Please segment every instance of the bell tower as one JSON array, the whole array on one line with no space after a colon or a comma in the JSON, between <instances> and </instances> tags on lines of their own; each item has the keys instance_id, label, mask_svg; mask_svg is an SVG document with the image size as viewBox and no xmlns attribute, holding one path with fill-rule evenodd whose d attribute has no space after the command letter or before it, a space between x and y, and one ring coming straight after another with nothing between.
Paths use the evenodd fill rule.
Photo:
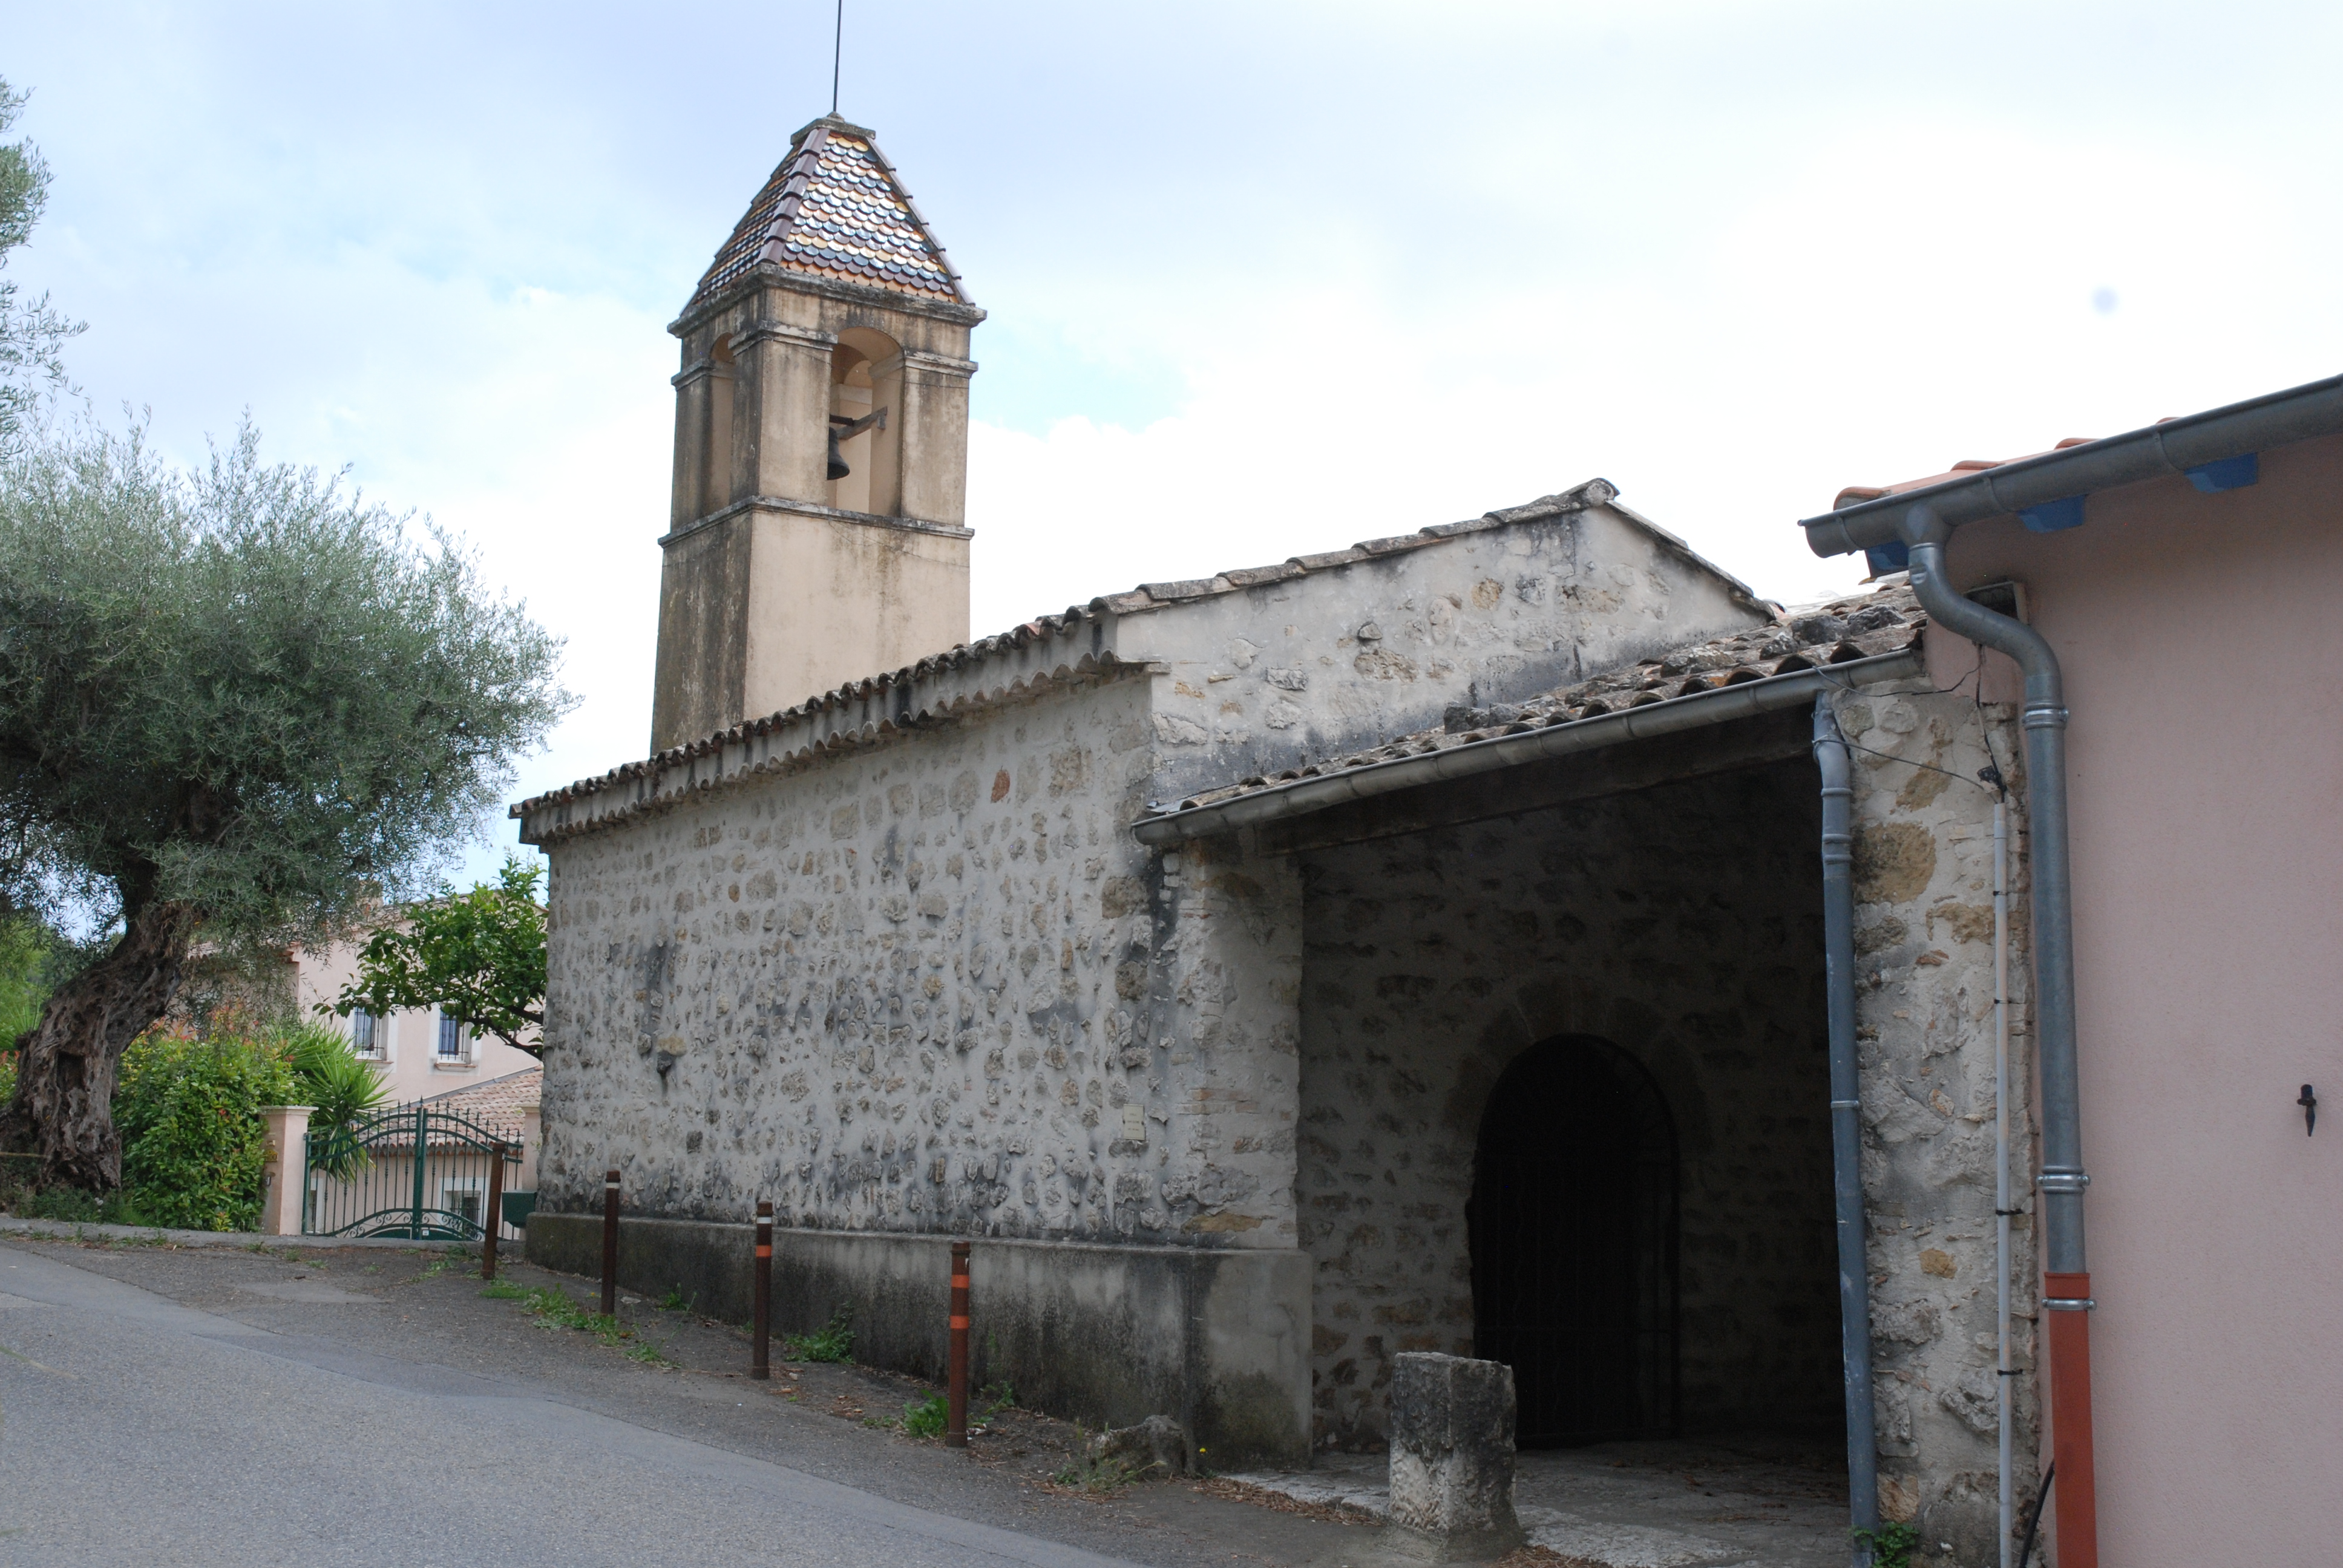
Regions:
<instances>
[{"instance_id":1,"label":"bell tower","mask_svg":"<svg viewBox=\"0 0 2343 1568\"><path fill-rule=\"evenodd\" d=\"M964 525L970 330L983 319L870 132L831 116L805 126L716 256L671 332L681 341L671 518L665 537L651 746L660 751L968 640L970 530Z\"/></svg>"}]
</instances>

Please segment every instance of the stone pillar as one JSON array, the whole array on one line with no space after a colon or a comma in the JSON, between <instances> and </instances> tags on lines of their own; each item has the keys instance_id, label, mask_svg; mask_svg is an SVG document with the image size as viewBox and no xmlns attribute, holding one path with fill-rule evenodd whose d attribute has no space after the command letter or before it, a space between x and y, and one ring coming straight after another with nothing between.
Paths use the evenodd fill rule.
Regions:
<instances>
[{"instance_id":1,"label":"stone pillar","mask_svg":"<svg viewBox=\"0 0 2343 1568\"><path fill-rule=\"evenodd\" d=\"M1414 1555L1434 1562L1487 1562L1503 1556L1525 1542L1514 1511L1515 1396L1512 1369L1501 1363L1421 1352L1398 1354L1390 1392L1389 1474L1393 1543Z\"/></svg>"},{"instance_id":2,"label":"stone pillar","mask_svg":"<svg viewBox=\"0 0 2343 1568\"><path fill-rule=\"evenodd\" d=\"M954 357L906 350L900 360L900 514L910 518L957 525L964 521L970 379L976 367L973 362Z\"/></svg>"},{"instance_id":3,"label":"stone pillar","mask_svg":"<svg viewBox=\"0 0 2343 1568\"><path fill-rule=\"evenodd\" d=\"M706 477L709 416L709 395L712 367L704 359L689 367L671 380L677 394L675 445L669 529L680 529L714 508L708 501Z\"/></svg>"},{"instance_id":4,"label":"stone pillar","mask_svg":"<svg viewBox=\"0 0 2343 1568\"><path fill-rule=\"evenodd\" d=\"M734 389L734 427L737 434L733 495L775 497L827 506L830 489L827 470L831 357L837 342L831 334L779 321L760 321L733 341L739 371Z\"/></svg>"},{"instance_id":5,"label":"stone pillar","mask_svg":"<svg viewBox=\"0 0 2343 1568\"><path fill-rule=\"evenodd\" d=\"M307 1177L305 1141L312 1106L270 1106L262 1108L267 1143L260 1229L263 1234L293 1235L301 1233Z\"/></svg>"}]
</instances>

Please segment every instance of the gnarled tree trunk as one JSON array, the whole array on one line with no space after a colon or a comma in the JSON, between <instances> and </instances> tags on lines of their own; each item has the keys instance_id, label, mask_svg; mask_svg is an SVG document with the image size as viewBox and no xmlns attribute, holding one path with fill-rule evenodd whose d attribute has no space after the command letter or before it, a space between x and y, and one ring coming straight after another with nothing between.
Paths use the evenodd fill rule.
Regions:
<instances>
[{"instance_id":1,"label":"gnarled tree trunk","mask_svg":"<svg viewBox=\"0 0 2343 1568\"><path fill-rule=\"evenodd\" d=\"M111 950L51 995L34 1028L20 1037L15 1098L7 1111L7 1142L42 1153L45 1178L96 1190L116 1188L121 1181L122 1149L110 1111L119 1064L128 1044L165 1013L178 988L196 925L194 910L185 903L159 900L143 906Z\"/></svg>"}]
</instances>

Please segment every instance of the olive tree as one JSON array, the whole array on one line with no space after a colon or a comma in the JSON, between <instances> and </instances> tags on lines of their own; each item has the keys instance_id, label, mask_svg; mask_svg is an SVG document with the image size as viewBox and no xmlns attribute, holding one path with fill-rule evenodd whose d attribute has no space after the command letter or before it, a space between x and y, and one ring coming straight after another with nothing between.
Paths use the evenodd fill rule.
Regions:
<instances>
[{"instance_id":1,"label":"olive tree","mask_svg":"<svg viewBox=\"0 0 2343 1568\"><path fill-rule=\"evenodd\" d=\"M56 989L19 1043L17 1086L0 1138L40 1151L50 1177L101 1189L119 1183L121 1151L108 1108L123 1049L169 1007L192 947L335 930L360 908L430 886L510 779L508 759L538 741L569 700L555 682L558 643L478 578L473 561L443 533L392 516L312 470L262 464L249 427L202 468L183 471L157 458L137 428L121 436L86 428L39 442L0 463L0 913L83 910L116 932L99 956Z\"/></svg>"},{"instance_id":2,"label":"olive tree","mask_svg":"<svg viewBox=\"0 0 2343 1568\"><path fill-rule=\"evenodd\" d=\"M17 284L0 275L0 455L20 449L36 426L43 407L67 386L61 351L64 341L82 329L52 307L46 295L21 299ZM5 273L10 252L26 243L44 208L51 176L47 166L29 139L0 145L0 273ZM28 95L13 90L0 78L0 132L8 129L20 116Z\"/></svg>"}]
</instances>

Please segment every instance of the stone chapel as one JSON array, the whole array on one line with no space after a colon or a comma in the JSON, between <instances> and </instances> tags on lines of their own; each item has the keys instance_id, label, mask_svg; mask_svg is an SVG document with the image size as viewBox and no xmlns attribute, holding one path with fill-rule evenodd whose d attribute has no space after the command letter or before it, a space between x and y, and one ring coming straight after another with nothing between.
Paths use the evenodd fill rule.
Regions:
<instances>
[{"instance_id":1,"label":"stone chapel","mask_svg":"<svg viewBox=\"0 0 2343 1568\"><path fill-rule=\"evenodd\" d=\"M946 1243L974 1237L980 1373L1052 1412L1116 1424L1167 1412L1230 1466L1379 1442L1393 1356L1413 1348L1498 1357L1516 1367L1523 1442L1713 1431L1836 1432L1843 1404L1813 711L1822 694L1874 755L1960 772L2013 754L2007 706L1926 693L1919 611L1896 588L1787 616L1590 479L1523 505L1344 547L1342 518L1298 519L1289 558L1121 590L971 639L964 474L976 305L870 132L830 116L800 130L672 325L682 349L649 755L512 808L552 866L543 1147L530 1257L593 1272L604 1169L623 1173L623 1276L745 1317L749 1216L760 1198L777 1205L777 1320L799 1331L850 1308L863 1358L930 1375L942 1364ZM1877 1292L1885 1483L1942 1493L1992 1457L1974 1345L1953 1330L1946 1270L1983 1247L1971 1095L1993 975L1975 803L1903 766L1860 768L1866 1074L1910 1084L1866 1132L1865 1190L1892 1235Z\"/></svg>"}]
</instances>

